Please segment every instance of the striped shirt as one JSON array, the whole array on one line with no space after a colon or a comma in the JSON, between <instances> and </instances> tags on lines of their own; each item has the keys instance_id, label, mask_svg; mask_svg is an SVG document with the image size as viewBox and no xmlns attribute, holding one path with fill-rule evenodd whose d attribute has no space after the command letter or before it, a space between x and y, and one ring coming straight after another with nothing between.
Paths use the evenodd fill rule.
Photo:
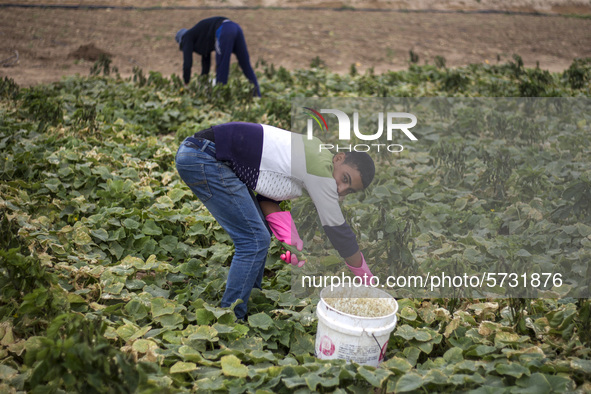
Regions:
<instances>
[{"instance_id":1,"label":"striped shirt","mask_svg":"<svg viewBox=\"0 0 591 394\"><path fill-rule=\"evenodd\" d=\"M350 257L359 250L355 235L345 220L340 207L336 181L333 177L332 153L327 151L319 152L319 145L321 141L316 138L308 140L305 135L290 132L273 126L249 123L235 122L213 126L216 149L216 159L227 162L238 177L250 189L267 198L277 201L293 199L302 195L302 190L306 189L316 208L323 228L332 244L342 257Z\"/></svg>"}]
</instances>

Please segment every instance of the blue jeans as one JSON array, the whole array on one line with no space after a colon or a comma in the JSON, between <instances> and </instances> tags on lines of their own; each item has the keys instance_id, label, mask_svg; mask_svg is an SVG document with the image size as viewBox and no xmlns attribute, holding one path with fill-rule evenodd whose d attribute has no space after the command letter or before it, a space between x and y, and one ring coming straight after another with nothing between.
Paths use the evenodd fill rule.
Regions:
<instances>
[{"instance_id":1,"label":"blue jeans","mask_svg":"<svg viewBox=\"0 0 591 394\"><path fill-rule=\"evenodd\" d=\"M186 140L180 145L176 157L176 168L181 178L205 206L229 235L234 243L235 251L229 271L225 290L221 303L221 307L228 307L240 298L243 302L235 307L234 312L237 318L245 319L247 311L247 303L253 287L261 287L267 253L270 245L271 237L261 210L252 193L236 175L228 165L215 159L215 143L201 138L194 143Z\"/></svg>"},{"instance_id":2,"label":"blue jeans","mask_svg":"<svg viewBox=\"0 0 591 394\"><path fill-rule=\"evenodd\" d=\"M217 29L216 34L215 50L216 54L216 82L222 84L227 84L231 57L232 53L236 55L239 65L247 79L253 83L255 88L254 95L261 97L258 81L255 73L251 65L247 46L243 32L240 26L236 23L232 21L226 21Z\"/></svg>"}]
</instances>

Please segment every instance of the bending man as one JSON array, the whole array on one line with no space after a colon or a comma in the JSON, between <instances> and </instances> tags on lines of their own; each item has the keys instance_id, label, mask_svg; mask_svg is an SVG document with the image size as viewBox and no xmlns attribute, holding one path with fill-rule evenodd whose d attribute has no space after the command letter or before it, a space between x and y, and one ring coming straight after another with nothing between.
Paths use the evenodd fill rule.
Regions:
<instances>
[{"instance_id":1,"label":"bending man","mask_svg":"<svg viewBox=\"0 0 591 394\"><path fill-rule=\"evenodd\" d=\"M211 52L215 50L216 56L216 83L227 84L228 78L231 54L234 53L245 76L254 84L256 97L261 95L257 79L251 65L246 43L242 29L238 24L224 17L219 16L203 19L190 29L181 29L175 34L175 39L183 53L183 79L186 85L190 82L193 59L193 51L202 56L202 68L201 75L207 75L210 69L211 61Z\"/></svg>"},{"instance_id":2,"label":"bending man","mask_svg":"<svg viewBox=\"0 0 591 394\"><path fill-rule=\"evenodd\" d=\"M235 245L235 252L231 264L221 306L228 307L238 299L244 300L234 310L237 318L244 319L247 312L247 303L252 289L261 287L265 263L271 238L267 225L278 240L302 250L303 244L289 211L281 211L279 202L300 196L304 187L312 199L324 230L332 244L354 274L363 278L367 284L372 275L359 249L355 235L345 220L339 205L340 198L363 189L369 185L375 174L374 162L368 154L363 152L341 152L334 155L327 151L319 152L320 139L307 140L305 135L294 133L271 126L258 124L236 122L219 125L199 132L183 141L176 155L176 166L180 176L231 237ZM300 267L305 263L289 252L281 257L286 262ZM257 192L256 199L251 191Z\"/></svg>"}]
</instances>

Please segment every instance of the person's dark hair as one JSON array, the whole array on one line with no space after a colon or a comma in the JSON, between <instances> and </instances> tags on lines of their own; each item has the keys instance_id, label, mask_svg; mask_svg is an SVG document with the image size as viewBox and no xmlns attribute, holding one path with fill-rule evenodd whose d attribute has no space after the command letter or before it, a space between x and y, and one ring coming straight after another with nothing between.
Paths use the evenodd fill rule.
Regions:
<instances>
[{"instance_id":1,"label":"person's dark hair","mask_svg":"<svg viewBox=\"0 0 591 394\"><path fill-rule=\"evenodd\" d=\"M345 152L345 158L343 163L355 168L360 172L363 185L364 189L368 187L372 181L375 175L375 165L373 160L370 155L365 152Z\"/></svg>"}]
</instances>

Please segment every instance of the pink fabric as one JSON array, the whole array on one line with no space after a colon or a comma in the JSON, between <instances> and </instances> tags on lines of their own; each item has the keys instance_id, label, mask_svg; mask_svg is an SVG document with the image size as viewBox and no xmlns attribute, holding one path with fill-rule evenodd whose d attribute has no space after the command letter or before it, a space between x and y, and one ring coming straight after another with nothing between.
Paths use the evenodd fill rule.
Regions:
<instances>
[{"instance_id":1,"label":"pink fabric","mask_svg":"<svg viewBox=\"0 0 591 394\"><path fill-rule=\"evenodd\" d=\"M292 246L295 246L297 250L302 250L303 246L303 242L298 233L294 223L290 212L287 211L273 212L265 217L273 233L278 240Z\"/></svg>"},{"instance_id":2,"label":"pink fabric","mask_svg":"<svg viewBox=\"0 0 591 394\"><path fill-rule=\"evenodd\" d=\"M360 267L355 267L351 266L345 262L345 263L352 273L357 276L364 278L364 281L365 285L369 285L371 283L370 281L373 276L366 262L362 253L361 252L362 262L362 263Z\"/></svg>"}]
</instances>

